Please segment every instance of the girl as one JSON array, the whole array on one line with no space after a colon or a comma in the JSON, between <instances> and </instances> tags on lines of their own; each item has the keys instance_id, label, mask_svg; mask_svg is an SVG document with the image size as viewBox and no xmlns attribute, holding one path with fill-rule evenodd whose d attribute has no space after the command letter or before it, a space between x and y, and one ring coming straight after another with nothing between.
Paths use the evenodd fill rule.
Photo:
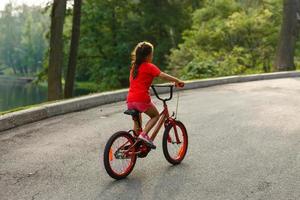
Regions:
<instances>
[{"instance_id":1,"label":"girl","mask_svg":"<svg viewBox=\"0 0 300 200\"><path fill-rule=\"evenodd\" d=\"M151 85L154 78L159 77L168 81L175 82L176 87L184 87L184 82L178 79L163 72L161 72L159 68L152 63L153 55L153 45L148 42L139 42L132 52L132 64L129 77L130 85L128 94L127 99L127 105L128 109L135 109L142 113L146 114L151 118L146 124L144 129L141 133L138 138L146 142L151 148L155 149L156 147L148 135L149 132L159 119L159 112L151 101L149 93L149 89ZM136 121L134 123L134 130L137 131L138 125ZM142 123L141 114L139 115L141 125Z\"/></svg>"}]
</instances>

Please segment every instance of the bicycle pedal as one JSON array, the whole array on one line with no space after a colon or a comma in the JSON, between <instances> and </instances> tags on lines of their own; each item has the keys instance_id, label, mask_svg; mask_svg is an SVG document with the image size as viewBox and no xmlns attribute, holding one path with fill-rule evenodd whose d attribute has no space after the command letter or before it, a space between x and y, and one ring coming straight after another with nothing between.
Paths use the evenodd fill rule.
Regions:
<instances>
[{"instance_id":1,"label":"bicycle pedal","mask_svg":"<svg viewBox=\"0 0 300 200\"><path fill-rule=\"evenodd\" d=\"M152 145L144 140L140 138L138 138L138 141L142 142L142 143L151 149L156 149L156 146L154 144Z\"/></svg>"},{"instance_id":2,"label":"bicycle pedal","mask_svg":"<svg viewBox=\"0 0 300 200\"><path fill-rule=\"evenodd\" d=\"M138 157L141 158L145 158L148 154L150 152L145 152L137 154Z\"/></svg>"},{"instance_id":3,"label":"bicycle pedal","mask_svg":"<svg viewBox=\"0 0 300 200\"><path fill-rule=\"evenodd\" d=\"M137 155L139 158L143 158L147 156L151 150L150 147L146 147L147 149L148 150L144 150L137 154Z\"/></svg>"}]
</instances>

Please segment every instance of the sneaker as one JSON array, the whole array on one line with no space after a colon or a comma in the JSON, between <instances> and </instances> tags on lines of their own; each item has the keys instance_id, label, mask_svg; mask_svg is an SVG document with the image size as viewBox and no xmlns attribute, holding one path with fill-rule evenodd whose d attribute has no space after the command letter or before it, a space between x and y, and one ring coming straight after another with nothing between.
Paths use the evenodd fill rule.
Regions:
<instances>
[{"instance_id":1,"label":"sneaker","mask_svg":"<svg viewBox=\"0 0 300 200\"><path fill-rule=\"evenodd\" d=\"M150 139L148 135L143 132L138 136L138 139L143 140L150 148L155 149L156 149L156 147L153 143L151 139Z\"/></svg>"}]
</instances>

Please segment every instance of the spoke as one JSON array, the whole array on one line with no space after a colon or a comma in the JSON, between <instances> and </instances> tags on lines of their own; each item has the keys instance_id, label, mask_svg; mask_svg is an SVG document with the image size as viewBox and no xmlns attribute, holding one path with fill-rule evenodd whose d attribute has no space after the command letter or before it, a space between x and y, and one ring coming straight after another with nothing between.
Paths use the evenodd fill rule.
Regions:
<instances>
[{"instance_id":1,"label":"spoke","mask_svg":"<svg viewBox=\"0 0 300 200\"><path fill-rule=\"evenodd\" d=\"M177 127L177 130L178 138L181 143L179 144L177 144L176 136L175 133L174 128L170 130L169 134L169 138L170 136L172 142L174 141L175 143L167 143L168 149L170 156L174 159L178 159L180 151L182 145L184 145L183 135L182 131L180 127Z\"/></svg>"},{"instance_id":2,"label":"spoke","mask_svg":"<svg viewBox=\"0 0 300 200\"><path fill-rule=\"evenodd\" d=\"M123 159L121 160L122 172L126 171L125 170L126 166Z\"/></svg>"},{"instance_id":3,"label":"spoke","mask_svg":"<svg viewBox=\"0 0 300 200\"><path fill-rule=\"evenodd\" d=\"M118 151L118 155L125 156L123 155L124 151L122 148L126 145L131 145L131 142L125 137L120 137L122 138L117 138L114 142L111 148L113 152L113 158L114 158L110 163L112 170L119 174L121 174L125 172L127 170L131 163L131 159L133 158L123 159L125 158L116 158L115 155L116 151Z\"/></svg>"}]
</instances>

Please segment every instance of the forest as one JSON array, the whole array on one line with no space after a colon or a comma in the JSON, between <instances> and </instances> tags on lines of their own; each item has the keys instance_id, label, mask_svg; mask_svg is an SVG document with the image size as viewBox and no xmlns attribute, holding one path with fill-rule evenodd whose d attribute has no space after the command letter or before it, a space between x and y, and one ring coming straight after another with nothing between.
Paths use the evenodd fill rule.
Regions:
<instances>
[{"instance_id":1,"label":"forest","mask_svg":"<svg viewBox=\"0 0 300 200\"><path fill-rule=\"evenodd\" d=\"M46 35L48 31L50 23L49 17L44 13L42 8L38 7L29 7L25 5L17 8L12 7L12 4L6 4L5 10L1 11L0 24L0 28L1 32L0 37L0 74L23 76L34 76L42 70L46 49L49 47Z\"/></svg>"},{"instance_id":2,"label":"forest","mask_svg":"<svg viewBox=\"0 0 300 200\"><path fill-rule=\"evenodd\" d=\"M75 87L87 88L91 92L98 92L128 87L128 78L130 66L130 54L136 44L141 41L150 41L154 46L154 62L159 68L185 80L234 75L260 73L289 70L295 70L299 65L299 45L297 41L299 29L300 8L298 0L84 0L49 0L46 7L24 5L16 7L8 3L0 16L0 75L35 78L34 84L48 84L48 100L53 100L73 97Z\"/></svg>"}]
</instances>

